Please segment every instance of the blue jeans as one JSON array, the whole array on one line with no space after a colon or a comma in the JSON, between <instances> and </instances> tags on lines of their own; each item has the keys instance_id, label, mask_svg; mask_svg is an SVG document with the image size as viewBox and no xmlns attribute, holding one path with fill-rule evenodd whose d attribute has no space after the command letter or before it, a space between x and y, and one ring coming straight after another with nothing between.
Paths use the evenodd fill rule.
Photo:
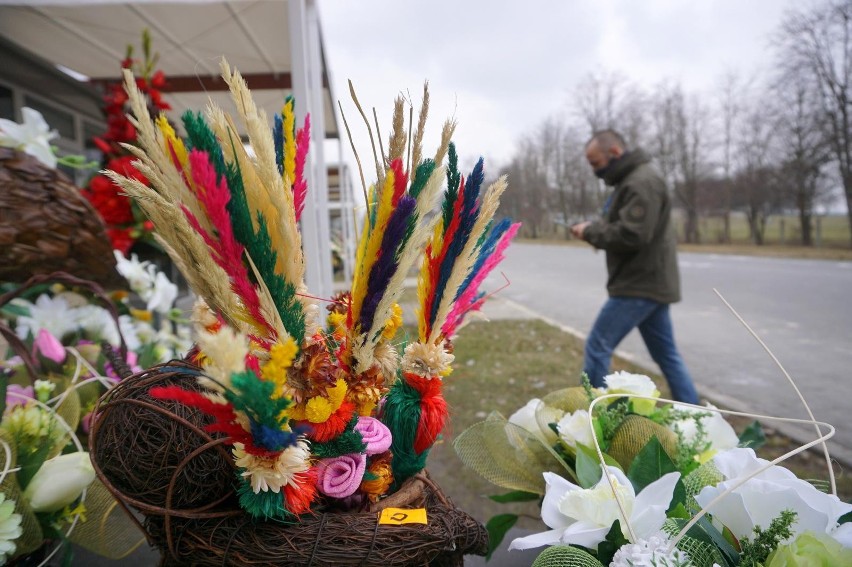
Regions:
<instances>
[{"instance_id":1,"label":"blue jeans","mask_svg":"<svg viewBox=\"0 0 852 567\"><path fill-rule=\"evenodd\" d=\"M633 328L638 327L648 350L654 360L658 364L668 383L674 400L697 404L699 399L688 370L676 348L668 304L660 303L649 299L629 297L611 297L603 306L586 341L584 369L593 387L604 387L603 378L608 375L612 354L616 347Z\"/></svg>"}]
</instances>

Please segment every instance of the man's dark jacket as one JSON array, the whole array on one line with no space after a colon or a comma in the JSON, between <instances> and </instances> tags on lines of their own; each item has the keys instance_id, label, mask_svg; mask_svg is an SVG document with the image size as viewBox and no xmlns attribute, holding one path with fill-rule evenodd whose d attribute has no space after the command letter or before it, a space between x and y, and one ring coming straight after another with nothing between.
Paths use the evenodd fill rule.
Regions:
<instances>
[{"instance_id":1,"label":"man's dark jacket","mask_svg":"<svg viewBox=\"0 0 852 567\"><path fill-rule=\"evenodd\" d=\"M641 150L634 150L613 161L604 178L606 183L615 187L608 208L601 220L592 223L584 231L583 238L595 247L606 251L608 274L607 288L609 295L647 298L663 303L673 303L680 300L680 282L676 254L676 238L671 222L671 201L663 179L650 164L650 158Z\"/></svg>"}]
</instances>

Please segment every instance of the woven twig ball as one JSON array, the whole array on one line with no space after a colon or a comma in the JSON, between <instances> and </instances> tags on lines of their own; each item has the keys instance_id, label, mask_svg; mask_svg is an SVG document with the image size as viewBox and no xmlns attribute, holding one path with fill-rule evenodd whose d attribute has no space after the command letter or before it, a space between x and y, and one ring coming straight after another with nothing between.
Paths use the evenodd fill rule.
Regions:
<instances>
[{"instance_id":1,"label":"woven twig ball","mask_svg":"<svg viewBox=\"0 0 852 567\"><path fill-rule=\"evenodd\" d=\"M124 501L147 514L161 515L208 509L233 499L235 470L229 452L221 440L203 431L212 420L196 409L177 402L152 398L148 393L152 387L178 385L187 390L202 390L197 383L198 369L184 362L172 361L126 378L106 394L99 404L90 436L90 450L96 470L109 488Z\"/></svg>"}]
</instances>

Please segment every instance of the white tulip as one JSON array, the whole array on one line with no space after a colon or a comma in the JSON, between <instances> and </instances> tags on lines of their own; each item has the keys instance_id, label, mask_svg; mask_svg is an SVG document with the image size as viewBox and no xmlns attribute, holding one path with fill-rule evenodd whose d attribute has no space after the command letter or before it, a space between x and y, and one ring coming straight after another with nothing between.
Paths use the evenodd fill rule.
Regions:
<instances>
[{"instance_id":1,"label":"white tulip","mask_svg":"<svg viewBox=\"0 0 852 567\"><path fill-rule=\"evenodd\" d=\"M736 538L753 537L755 525L765 529L785 510L791 510L797 513L796 521L791 528L794 537L806 531L830 534L847 546L849 542L849 532L837 529L837 522L840 517L852 510L852 504L843 503L835 496L821 492L811 484L798 478L788 469L773 465L726 495L708 510L716 522L720 522L730 530ZM695 499L704 508L714 499L769 462L757 457L752 449L737 448L717 454L712 460L725 479L717 485L703 488Z\"/></svg>"},{"instance_id":2,"label":"white tulip","mask_svg":"<svg viewBox=\"0 0 852 567\"><path fill-rule=\"evenodd\" d=\"M24 497L35 512L55 512L74 502L82 492L95 478L95 472L87 452L76 452L58 456L45 461L33 477L24 492Z\"/></svg>"},{"instance_id":3,"label":"white tulip","mask_svg":"<svg viewBox=\"0 0 852 567\"><path fill-rule=\"evenodd\" d=\"M620 520L623 533L627 534L626 522L620 511L610 484L603 474L595 487L585 490L553 473L545 472L546 490L541 513L544 522L551 530L512 540L509 549L528 549L546 545L575 544L594 549L603 541L616 520ZM666 519L666 512L671 501L676 484L680 477L678 472L669 473L647 486L636 496L633 487L622 471L609 465L603 473L612 479L631 526L637 538L646 539L660 530Z\"/></svg>"}]
</instances>

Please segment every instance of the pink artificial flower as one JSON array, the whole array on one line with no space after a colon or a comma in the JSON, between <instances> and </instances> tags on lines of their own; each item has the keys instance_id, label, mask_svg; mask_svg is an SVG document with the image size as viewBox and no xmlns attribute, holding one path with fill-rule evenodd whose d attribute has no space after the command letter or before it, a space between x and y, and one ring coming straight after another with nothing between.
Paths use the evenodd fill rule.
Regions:
<instances>
[{"instance_id":1,"label":"pink artificial flower","mask_svg":"<svg viewBox=\"0 0 852 567\"><path fill-rule=\"evenodd\" d=\"M94 417L93 412L89 412L81 418L80 423L82 430L85 434L89 434L91 426L93 422Z\"/></svg>"},{"instance_id":2,"label":"pink artificial flower","mask_svg":"<svg viewBox=\"0 0 852 567\"><path fill-rule=\"evenodd\" d=\"M339 457L322 459L318 463L317 487L321 493L334 498L344 498L351 495L357 491L363 478L366 467L366 455L362 453L351 453Z\"/></svg>"},{"instance_id":3,"label":"pink artificial flower","mask_svg":"<svg viewBox=\"0 0 852 567\"><path fill-rule=\"evenodd\" d=\"M386 451L390 448L392 440L392 435L390 430L380 421L372 417L364 416L359 417L354 429L362 435L363 442L367 445L366 451L366 455L373 455L382 453Z\"/></svg>"},{"instance_id":4,"label":"pink artificial flower","mask_svg":"<svg viewBox=\"0 0 852 567\"><path fill-rule=\"evenodd\" d=\"M34 343L35 348L45 357L57 363L62 363L65 359L67 354L63 345L55 336L42 327L39 331Z\"/></svg>"}]
</instances>

